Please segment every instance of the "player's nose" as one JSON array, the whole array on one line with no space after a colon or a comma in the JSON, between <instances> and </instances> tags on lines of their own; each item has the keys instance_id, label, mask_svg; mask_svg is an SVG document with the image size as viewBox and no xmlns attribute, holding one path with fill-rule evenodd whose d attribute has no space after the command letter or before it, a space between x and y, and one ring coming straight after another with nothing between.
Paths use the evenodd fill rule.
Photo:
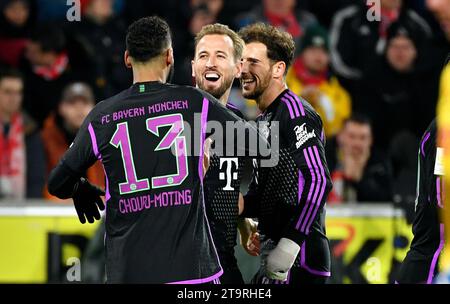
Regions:
<instances>
[{"instance_id":1,"label":"player's nose","mask_svg":"<svg viewBox=\"0 0 450 304\"><path fill-rule=\"evenodd\" d=\"M216 61L215 56L209 56L209 57L206 63L206 67L211 68L211 67L215 67L216 65Z\"/></svg>"}]
</instances>

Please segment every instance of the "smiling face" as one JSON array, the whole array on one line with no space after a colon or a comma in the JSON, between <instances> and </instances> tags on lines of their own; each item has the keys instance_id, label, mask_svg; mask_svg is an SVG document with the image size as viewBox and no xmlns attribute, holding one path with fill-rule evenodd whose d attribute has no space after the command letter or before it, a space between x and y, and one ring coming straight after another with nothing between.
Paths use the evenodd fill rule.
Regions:
<instances>
[{"instance_id":1,"label":"smiling face","mask_svg":"<svg viewBox=\"0 0 450 304\"><path fill-rule=\"evenodd\" d=\"M192 76L195 77L196 85L201 89L206 91L215 97L219 99L230 89L235 78L240 76L241 68L241 64L239 60L234 57L234 49L232 40L228 35L214 34L206 35L200 39L196 47L194 60L192 62Z\"/></svg>"},{"instance_id":2,"label":"smiling face","mask_svg":"<svg viewBox=\"0 0 450 304\"><path fill-rule=\"evenodd\" d=\"M243 68L241 78L242 95L246 98L257 100L269 86L272 76L272 68L273 64L267 55L267 47L263 43L257 42L247 43L244 49L242 61L243 63Z\"/></svg>"}]
</instances>

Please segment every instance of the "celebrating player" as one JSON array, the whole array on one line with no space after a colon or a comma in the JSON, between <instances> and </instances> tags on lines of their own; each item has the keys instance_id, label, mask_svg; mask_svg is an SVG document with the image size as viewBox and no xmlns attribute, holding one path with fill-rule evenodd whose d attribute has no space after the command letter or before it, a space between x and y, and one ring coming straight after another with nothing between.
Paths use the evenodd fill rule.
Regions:
<instances>
[{"instance_id":1,"label":"celebrating player","mask_svg":"<svg viewBox=\"0 0 450 304\"><path fill-rule=\"evenodd\" d=\"M323 125L320 117L308 103L288 89L285 82L285 77L294 55L294 41L290 35L272 26L258 23L244 28L238 33L246 43L243 53L243 69L241 78L242 92L244 97L256 100L258 106L262 113L258 118L263 134L270 134L266 131L279 125L279 163L274 167L263 167L256 165L254 175L248 192L244 197L244 217L259 217L259 228L261 235L261 252L262 262L260 271L255 278L256 283L279 283L283 281L290 284L307 283L324 283L330 275L330 258L329 243L325 233L325 216L324 205L332 184L325 158Z\"/></svg>"},{"instance_id":2,"label":"celebrating player","mask_svg":"<svg viewBox=\"0 0 450 304\"><path fill-rule=\"evenodd\" d=\"M229 283L242 284L243 280L234 255L234 248L236 244L238 215L238 204L241 179L244 162L242 158L234 158L220 157L214 154L209 156L209 168L206 174L204 184L207 215L210 222L213 237L224 272L220 279L221 283ZM206 91L221 101L227 108L238 116L244 118L242 113L228 101L233 82L236 77L240 77L242 66L241 60L244 43L240 37L227 26L221 24L205 25L195 38L195 54L192 63L192 75L195 79L197 87Z\"/></svg>"}]
</instances>

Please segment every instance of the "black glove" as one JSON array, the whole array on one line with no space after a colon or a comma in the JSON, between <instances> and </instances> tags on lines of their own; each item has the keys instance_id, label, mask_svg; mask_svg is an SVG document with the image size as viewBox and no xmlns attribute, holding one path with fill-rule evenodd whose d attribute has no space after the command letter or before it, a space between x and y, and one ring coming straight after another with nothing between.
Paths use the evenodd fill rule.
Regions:
<instances>
[{"instance_id":1,"label":"black glove","mask_svg":"<svg viewBox=\"0 0 450 304\"><path fill-rule=\"evenodd\" d=\"M89 223L93 223L95 219L99 221L101 217L98 209L102 210L106 209L100 196L104 196L105 192L101 189L91 184L90 184L88 180L84 178L80 178L74 188L74 192L72 197L74 202L74 205L80 221L82 224L86 223L86 218Z\"/></svg>"}]
</instances>

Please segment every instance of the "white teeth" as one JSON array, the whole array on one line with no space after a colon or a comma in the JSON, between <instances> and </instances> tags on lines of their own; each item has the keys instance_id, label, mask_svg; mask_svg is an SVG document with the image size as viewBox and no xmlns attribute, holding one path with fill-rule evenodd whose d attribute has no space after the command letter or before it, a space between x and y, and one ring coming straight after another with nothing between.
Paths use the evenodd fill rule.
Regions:
<instances>
[{"instance_id":1,"label":"white teeth","mask_svg":"<svg viewBox=\"0 0 450 304\"><path fill-rule=\"evenodd\" d=\"M213 80L215 80L219 79L220 76L216 73L206 73L205 76L205 78Z\"/></svg>"},{"instance_id":2,"label":"white teeth","mask_svg":"<svg viewBox=\"0 0 450 304\"><path fill-rule=\"evenodd\" d=\"M242 81L244 82L242 83L246 84L250 83L254 81L253 79L246 79Z\"/></svg>"}]
</instances>

